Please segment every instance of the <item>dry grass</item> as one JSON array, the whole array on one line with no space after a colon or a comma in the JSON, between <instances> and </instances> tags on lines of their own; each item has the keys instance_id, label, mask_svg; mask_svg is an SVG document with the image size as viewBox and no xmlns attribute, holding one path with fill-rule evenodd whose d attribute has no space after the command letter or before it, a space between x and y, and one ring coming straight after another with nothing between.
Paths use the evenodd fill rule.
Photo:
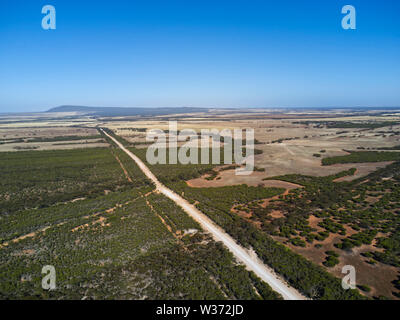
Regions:
<instances>
[{"instance_id":1,"label":"dry grass","mask_svg":"<svg viewBox=\"0 0 400 320\"><path fill-rule=\"evenodd\" d=\"M98 135L100 133L94 128L87 128L67 127L63 126L57 127L41 127L29 128L25 127L15 128L9 128L5 129L0 127L0 139L7 140L7 144L0 144L0 152L35 150L53 150L101 147L105 147L109 145L103 139L71 140L48 142L22 142L8 143L13 141L13 139L45 138L62 137L66 137L66 139L70 136L83 136L81 137Z\"/></svg>"},{"instance_id":2,"label":"dry grass","mask_svg":"<svg viewBox=\"0 0 400 320\"><path fill-rule=\"evenodd\" d=\"M330 166L321 166L321 158L326 157L345 155L347 150L356 150L362 148L373 150L379 147L391 147L400 144L400 137L380 133L390 128L382 128L369 130L353 128L349 129L321 128L294 123L300 121L312 120L335 121L365 121L369 120L384 121L399 120L399 114L383 116L378 118L367 114L365 116L343 117L342 113L320 112L322 111L305 113L290 112L285 114L274 114L253 110L253 113L231 113L215 112L210 119L210 114L198 115L194 118L180 118L178 122L178 130L187 129L195 129L198 133L202 129L238 129L253 128L255 132L255 138L262 143L254 146L264 152L255 156L255 166L266 169L264 173L257 173L241 180L245 183L252 185L260 183L262 178L295 173L320 176L331 175L350 168L357 168L356 176L343 179L351 179L358 178L388 164L388 162L380 163L356 164L345 164ZM106 122L105 125L133 142L145 142L145 133L126 130L124 128L168 129L168 121L154 119L156 120ZM230 173L221 173L221 180L214 183L221 186L223 181L228 185L237 184L231 180ZM284 140L280 143L270 143L279 139L292 139ZM220 121L229 116L232 121ZM393 130L400 131L400 126L394 126ZM314 157L316 153L322 154L320 158ZM324 117L315 118L322 113ZM337 134L341 131L347 131L347 133Z\"/></svg>"}]
</instances>

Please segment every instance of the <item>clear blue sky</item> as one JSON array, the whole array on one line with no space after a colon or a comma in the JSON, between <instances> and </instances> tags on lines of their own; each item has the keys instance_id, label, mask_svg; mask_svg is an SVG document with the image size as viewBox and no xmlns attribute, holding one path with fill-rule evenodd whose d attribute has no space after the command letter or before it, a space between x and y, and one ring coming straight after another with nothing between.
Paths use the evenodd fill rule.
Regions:
<instances>
[{"instance_id":1,"label":"clear blue sky","mask_svg":"<svg viewBox=\"0 0 400 320\"><path fill-rule=\"evenodd\" d=\"M0 0L0 112L23 111L38 111L63 104L102 106L158 107L162 106L249 107L267 107L386 106L400 106L400 0L333 0L227 1L213 0L151 1L100 1L50 0L40 1ZM342 30L341 25L341 7L348 3L357 9L357 30ZM57 30L44 31L41 27L41 9L46 3L56 7Z\"/></svg>"}]
</instances>

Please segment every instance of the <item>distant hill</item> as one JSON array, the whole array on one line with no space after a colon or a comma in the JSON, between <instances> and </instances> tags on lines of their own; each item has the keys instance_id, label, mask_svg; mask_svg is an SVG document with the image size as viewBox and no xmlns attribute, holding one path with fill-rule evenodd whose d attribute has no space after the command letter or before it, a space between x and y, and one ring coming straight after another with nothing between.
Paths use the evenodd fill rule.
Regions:
<instances>
[{"instance_id":1,"label":"distant hill","mask_svg":"<svg viewBox=\"0 0 400 320\"><path fill-rule=\"evenodd\" d=\"M49 109L49 110L45 112L79 112L84 114L88 114L96 116L138 116L136 115L145 116L151 116L162 115L177 114L199 112L206 112L210 110L206 108L179 107L173 108L160 107L162 108L143 108L129 107L125 108L121 107L100 107L78 106L72 106L66 105Z\"/></svg>"}]
</instances>

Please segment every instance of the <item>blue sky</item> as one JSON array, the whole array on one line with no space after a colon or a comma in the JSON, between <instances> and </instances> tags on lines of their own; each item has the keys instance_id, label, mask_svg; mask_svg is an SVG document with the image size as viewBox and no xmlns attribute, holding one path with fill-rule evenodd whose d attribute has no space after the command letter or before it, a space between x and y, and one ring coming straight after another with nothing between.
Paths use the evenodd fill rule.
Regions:
<instances>
[{"instance_id":1,"label":"blue sky","mask_svg":"<svg viewBox=\"0 0 400 320\"><path fill-rule=\"evenodd\" d=\"M0 0L0 112L39 111L63 104L102 106L135 107L164 107L187 106L210 107L311 107L344 106L400 106L400 1L379 0L331 0L229 1L211 0L153 1L98 1L52 0L40 1ZM341 26L341 7L347 4L354 5L357 13L357 30L343 30ZM56 8L57 30L46 30L41 29L42 5L51 4Z\"/></svg>"}]
</instances>

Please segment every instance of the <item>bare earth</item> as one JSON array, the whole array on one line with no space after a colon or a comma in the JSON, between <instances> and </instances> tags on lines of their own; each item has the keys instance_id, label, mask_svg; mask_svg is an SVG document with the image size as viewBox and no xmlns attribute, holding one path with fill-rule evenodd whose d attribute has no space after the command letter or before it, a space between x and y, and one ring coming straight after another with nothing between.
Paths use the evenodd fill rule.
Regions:
<instances>
[{"instance_id":1,"label":"bare earth","mask_svg":"<svg viewBox=\"0 0 400 320\"><path fill-rule=\"evenodd\" d=\"M277 180L263 180L267 175L263 172L259 172L255 171L251 174L246 176L238 175L235 174L235 170L227 170L219 172L217 177L221 179L206 180L207 174L199 178L192 179L187 181L188 186L198 188L215 187L230 186L235 185L246 184L250 186L257 186L261 184L266 187L271 187L282 188L291 190L300 187L299 185L293 183Z\"/></svg>"}]
</instances>

